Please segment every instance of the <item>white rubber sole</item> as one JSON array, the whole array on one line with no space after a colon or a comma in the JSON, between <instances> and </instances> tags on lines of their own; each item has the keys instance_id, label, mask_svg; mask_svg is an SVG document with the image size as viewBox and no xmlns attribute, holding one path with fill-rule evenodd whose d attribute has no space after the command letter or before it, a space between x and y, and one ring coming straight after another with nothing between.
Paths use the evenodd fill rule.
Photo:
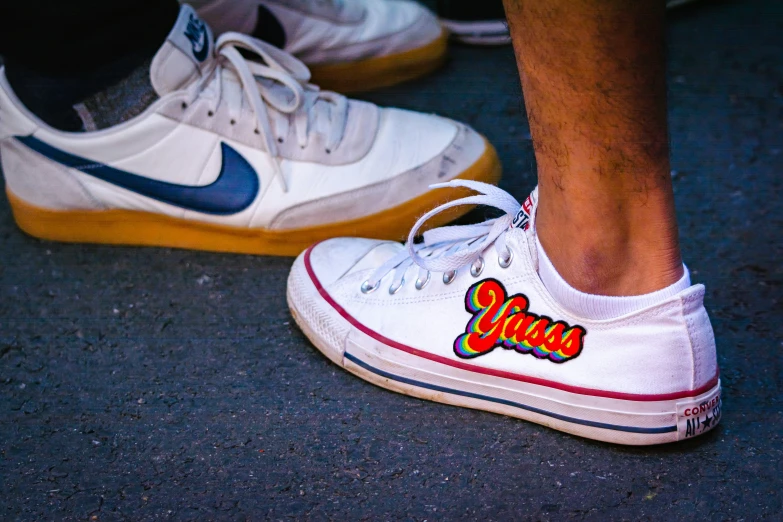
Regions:
<instances>
[{"instance_id":1,"label":"white rubber sole","mask_svg":"<svg viewBox=\"0 0 783 522\"><path fill-rule=\"evenodd\" d=\"M526 420L579 436L607 442L630 445L647 445L674 442L706 433L719 423L721 415L720 380L708 384L704 389L663 396L642 396L580 389L555 383L545 383L533 378L516 378L472 371L466 363L447 364L423 356L414 348L407 348L370 331L333 303L309 269L309 250L296 260L289 277L287 296L292 315L304 333L321 352L341 367L367 381L393 391L420 398L457 406L489 411Z\"/></svg>"},{"instance_id":2,"label":"white rubber sole","mask_svg":"<svg viewBox=\"0 0 783 522\"><path fill-rule=\"evenodd\" d=\"M482 45L489 46L506 45L511 43L511 39L508 26L505 20L491 20L466 22L453 20L441 19L441 23L448 29L451 39L470 45Z\"/></svg>"}]
</instances>

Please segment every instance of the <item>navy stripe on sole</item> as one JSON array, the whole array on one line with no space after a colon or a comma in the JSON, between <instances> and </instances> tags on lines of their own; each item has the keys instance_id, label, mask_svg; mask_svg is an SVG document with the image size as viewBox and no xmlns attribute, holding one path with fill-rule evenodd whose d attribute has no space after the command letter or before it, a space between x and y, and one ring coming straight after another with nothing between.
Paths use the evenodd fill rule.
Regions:
<instances>
[{"instance_id":1,"label":"navy stripe on sole","mask_svg":"<svg viewBox=\"0 0 783 522\"><path fill-rule=\"evenodd\" d=\"M532 412L570 423L610 430L633 433L650 434L658 434L678 431L676 425L652 428L622 426L574 418L515 402L507 400L475 393L448 388L396 375L374 367L361 360L352 354L345 352L344 357L364 369L380 376L396 381L418 387L451 394L498 403Z\"/></svg>"}]
</instances>

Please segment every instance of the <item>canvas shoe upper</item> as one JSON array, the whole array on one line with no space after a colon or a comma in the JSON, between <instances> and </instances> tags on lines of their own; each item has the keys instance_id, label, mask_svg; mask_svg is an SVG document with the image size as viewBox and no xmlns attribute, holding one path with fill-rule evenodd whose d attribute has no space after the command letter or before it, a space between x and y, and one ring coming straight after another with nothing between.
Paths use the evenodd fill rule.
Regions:
<instances>
[{"instance_id":1,"label":"canvas shoe upper","mask_svg":"<svg viewBox=\"0 0 783 522\"><path fill-rule=\"evenodd\" d=\"M368 90L390 85L425 74L440 65L445 58L447 47L447 36L434 14L415 1L404 0L203 0L193 3L199 13L218 33L233 31L251 34L281 47L301 60L311 68L315 82L327 88L345 92Z\"/></svg>"},{"instance_id":2,"label":"canvas shoe upper","mask_svg":"<svg viewBox=\"0 0 783 522\"><path fill-rule=\"evenodd\" d=\"M450 404L488 410L522 418L585 437L626 444L653 444L684 439L710 431L720 420L720 388L713 333L703 304L704 286L698 285L643 309L608 320L593 320L570 313L551 296L538 277L535 225L536 192L522 205L502 190L484 184L454 181L483 193L448 204L424 216L412 231L407 245L364 239L333 239L314 246L298 257L289 277L287 302L298 324L318 349L333 361L366 380L395 391ZM500 208L505 215L482 224L446 227L425 232L422 243L412 242L419 224L443 209L458 204L485 204Z\"/></svg>"},{"instance_id":3,"label":"canvas shoe upper","mask_svg":"<svg viewBox=\"0 0 783 522\"><path fill-rule=\"evenodd\" d=\"M498 180L499 163L492 147L468 126L436 116L380 107L319 89L309 83L308 69L292 56L258 40L236 33L226 33L214 43L209 29L189 6L183 6L177 23L152 62L149 78L160 99L136 118L106 130L82 133L64 133L47 126L21 105L0 70L0 153L9 196L17 223L30 234L49 239L159 245L272 254L297 254L313 241L358 230L376 237L404 237L406 230L426 208L442 197L427 188L432 182L457 177ZM258 61L249 61L240 52L252 53Z\"/></svg>"}]
</instances>

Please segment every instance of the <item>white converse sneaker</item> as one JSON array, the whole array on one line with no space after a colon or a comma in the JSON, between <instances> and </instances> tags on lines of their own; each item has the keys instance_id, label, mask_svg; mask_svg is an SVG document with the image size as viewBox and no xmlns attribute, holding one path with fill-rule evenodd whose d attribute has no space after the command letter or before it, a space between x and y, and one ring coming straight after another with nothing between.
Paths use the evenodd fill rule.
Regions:
<instances>
[{"instance_id":1,"label":"white converse sneaker","mask_svg":"<svg viewBox=\"0 0 783 522\"><path fill-rule=\"evenodd\" d=\"M235 31L253 35L275 44L294 55L310 67L314 82L326 88L342 92L366 91L395 84L427 74L444 63L447 51L447 32L441 26L434 14L417 2L408 0L196 0L192 1L199 13L217 32Z\"/></svg>"},{"instance_id":2,"label":"white converse sneaker","mask_svg":"<svg viewBox=\"0 0 783 522\"><path fill-rule=\"evenodd\" d=\"M46 125L20 104L0 68L0 152L9 200L18 225L31 235L51 240L177 247L262 254L296 255L315 241L340 235L359 234L382 238L404 238L417 217L438 202L459 196L458 190L445 196L429 189L431 183L456 177L497 182L501 167L492 146L469 127L447 119L353 101L310 85L308 70L300 61L266 43L238 33L225 33L214 45L210 31L189 6L183 6L177 23L151 64L150 81L160 98L138 117L104 130L80 133L61 132ZM256 54L263 64L245 60L239 50Z\"/></svg>"},{"instance_id":3,"label":"white converse sneaker","mask_svg":"<svg viewBox=\"0 0 783 522\"><path fill-rule=\"evenodd\" d=\"M592 320L569 313L547 292L538 275L534 225L536 191L522 206L506 192L486 184L454 181L449 184L469 187L484 194L452 202L425 215L413 229L407 245L363 239L333 239L313 246L297 258L288 281L288 303L297 322L316 347L331 360L365 380L394 391L426 399L514 416L584 437L623 444L654 444L681 440L710 431L721 420L720 388L713 333L703 302L704 287L698 284L635 312L608 320ZM458 204L487 204L507 212L503 217L476 225L446 227L425 232L423 244L410 241L423 221L442 210Z\"/></svg>"}]
</instances>

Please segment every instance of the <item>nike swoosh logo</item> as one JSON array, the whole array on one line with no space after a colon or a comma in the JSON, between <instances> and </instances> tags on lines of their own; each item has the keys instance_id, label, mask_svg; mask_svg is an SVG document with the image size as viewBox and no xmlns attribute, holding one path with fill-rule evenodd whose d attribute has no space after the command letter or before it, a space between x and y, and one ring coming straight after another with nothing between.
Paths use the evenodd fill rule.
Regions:
<instances>
[{"instance_id":1,"label":"nike swoosh logo","mask_svg":"<svg viewBox=\"0 0 783 522\"><path fill-rule=\"evenodd\" d=\"M229 145L221 142L222 163L220 172L216 180L209 185L199 186L182 185L151 179L68 153L52 146L32 136L15 136L18 141L46 157L67 167L76 169L88 175L147 197L186 209L214 215L228 215L235 214L249 207L257 196L260 186L258 175L248 161Z\"/></svg>"},{"instance_id":2,"label":"nike swoosh logo","mask_svg":"<svg viewBox=\"0 0 783 522\"><path fill-rule=\"evenodd\" d=\"M206 30L202 29L198 42L194 41L193 44L193 52L194 56L199 62L203 62L207 55L208 48L206 36Z\"/></svg>"}]
</instances>

